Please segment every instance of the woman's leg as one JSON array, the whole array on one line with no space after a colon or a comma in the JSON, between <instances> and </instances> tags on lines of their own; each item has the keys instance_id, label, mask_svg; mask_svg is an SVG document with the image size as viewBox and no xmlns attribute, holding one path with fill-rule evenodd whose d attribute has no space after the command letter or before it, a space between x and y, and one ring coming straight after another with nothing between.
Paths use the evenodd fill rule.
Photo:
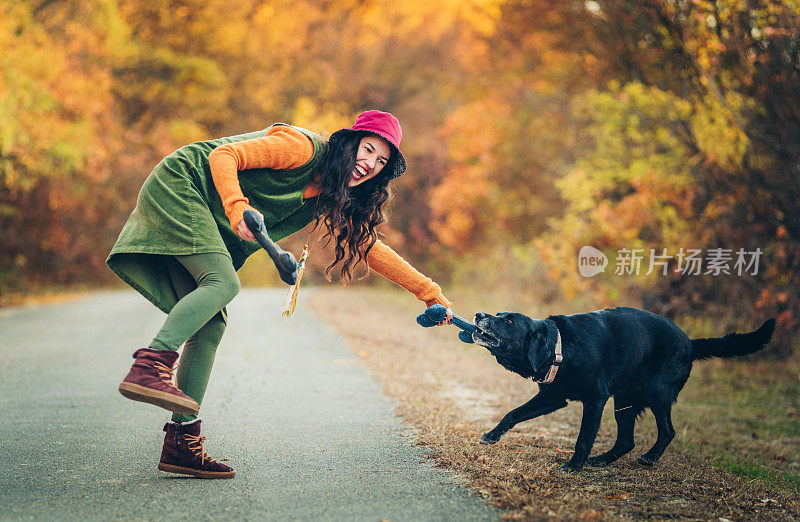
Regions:
<instances>
[{"instance_id":1,"label":"woman's leg","mask_svg":"<svg viewBox=\"0 0 800 522\"><path fill-rule=\"evenodd\" d=\"M220 342L226 326L222 313L218 313L186 342L180 358L176 379L177 388L201 405L208 384L217 349ZM174 413L172 417L172 422L189 422L197 419L198 415L194 414L187 415Z\"/></svg>"},{"instance_id":2,"label":"woman's leg","mask_svg":"<svg viewBox=\"0 0 800 522\"><path fill-rule=\"evenodd\" d=\"M163 345L180 340L182 333L174 331L174 325L169 323L171 319L180 327L176 317L181 318L203 316L203 311L197 311L197 304L192 302L204 286L213 291L215 296L238 293L238 278L228 257L216 254L202 254L193 256L174 256L174 262L168 264L171 278L177 294L182 297L153 343L157 346L156 340ZM179 361L176 379L176 385L182 392L201 404L210 376L217 349L226 327L225 319L221 311L217 311L214 316L196 331L186 342ZM171 417L173 422L189 422L197 419L197 414L175 414ZM209 299L207 293L200 293L201 298L210 301L214 307L219 306L220 299ZM183 305L177 316L173 316L178 305ZM221 265L227 270L220 270Z\"/></svg>"},{"instance_id":3,"label":"woman's leg","mask_svg":"<svg viewBox=\"0 0 800 522\"><path fill-rule=\"evenodd\" d=\"M226 255L213 253L169 257L168 265L173 286L178 296L182 296L170 312L163 326L149 348L137 350L132 368L119 387L120 393L131 399L156 405L195 419L200 403L173 385L172 369L178 356L177 349L191 337L200 334L190 345L184 359L188 363L182 374L184 387L191 389L202 398L209 376L215 350L221 338L225 323L221 310L239 291L239 281L230 259Z\"/></svg>"},{"instance_id":4,"label":"woman's leg","mask_svg":"<svg viewBox=\"0 0 800 522\"><path fill-rule=\"evenodd\" d=\"M236 296L240 288L238 277L229 257L223 254L213 253L206 253L183 256L173 256L181 266L170 265L170 273L178 295L185 294L171 310L163 326L151 343L150 348L158 350L176 350L215 316ZM187 271L193 281L186 277Z\"/></svg>"},{"instance_id":5,"label":"woman's leg","mask_svg":"<svg viewBox=\"0 0 800 522\"><path fill-rule=\"evenodd\" d=\"M169 265L170 273L177 295L183 296L176 306L183 304L175 317L171 312L168 323L179 318L195 320L207 315L209 306L216 312L186 342L180 358L176 380L177 387L200 405L206 390L217 349L226 327L226 320L220 309L238 293L239 282L230 260L225 256L213 256L205 254L199 256L176 256ZM197 413L189 414L173 413L172 421L164 425L165 437L158 469L165 472L191 475L205 478L218 479L233 478L236 472L229 466L217 462L205 453L202 442L200 422ZM179 341L191 327L176 322L164 325L156 338L166 346Z\"/></svg>"},{"instance_id":6,"label":"woman's leg","mask_svg":"<svg viewBox=\"0 0 800 522\"><path fill-rule=\"evenodd\" d=\"M219 344L225 331L225 319L219 310L217 313L186 341L178 366L176 384L182 392L202 404ZM200 289L206 284L216 295L234 294L239 291L239 280L228 257L215 254L198 254L202 256L175 256L176 263L169 265L170 274L177 293L183 296L178 304L185 303L186 298L194 299ZM155 339L162 337L168 339L180 338L181 334L170 330L171 326L166 323ZM175 412L172 416L173 422L190 422L197 419L197 414L184 415ZM202 313L195 310L189 312L178 310L182 318L188 315L194 317ZM214 307L219 306L220 300L210 299ZM226 270L220 270L221 265Z\"/></svg>"}]
</instances>

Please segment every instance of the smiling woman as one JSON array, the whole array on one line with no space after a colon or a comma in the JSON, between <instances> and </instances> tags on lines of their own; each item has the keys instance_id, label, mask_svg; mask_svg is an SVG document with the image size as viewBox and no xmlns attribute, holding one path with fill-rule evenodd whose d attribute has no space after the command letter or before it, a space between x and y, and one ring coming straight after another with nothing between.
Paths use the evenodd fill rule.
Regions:
<instances>
[{"instance_id":1,"label":"smiling woman","mask_svg":"<svg viewBox=\"0 0 800 522\"><path fill-rule=\"evenodd\" d=\"M389 160L391 152L390 145L388 141L376 135L367 135L360 140L356 159L356 163L349 186L354 187L378 175Z\"/></svg>"},{"instance_id":2,"label":"smiling woman","mask_svg":"<svg viewBox=\"0 0 800 522\"><path fill-rule=\"evenodd\" d=\"M261 215L270 237L277 241L313 223L325 225L327 238L334 240L335 259L326 272L340 264L342 280L348 282L356 265L362 263L411 292L428 306L434 304L451 305L438 286L377 239L376 227L385 220L382 209L388 198L388 183L405 172L406 164L399 147L403 132L397 119L389 113L373 110L360 114L352 128L339 129L327 140L305 129L279 123L260 131L186 145L161 161L144 183L135 208L106 261L116 274L169 315L150 345L134 352L135 363L118 389L124 396L173 411L172 421L165 426L166 436L159 470L211 478L233 478L234 470L209 458L203 450L198 414L216 352L226 326L226 306L240 290L236 271L259 247L242 217L247 209ZM178 348L185 342L175 385L171 381Z\"/></svg>"}]
</instances>

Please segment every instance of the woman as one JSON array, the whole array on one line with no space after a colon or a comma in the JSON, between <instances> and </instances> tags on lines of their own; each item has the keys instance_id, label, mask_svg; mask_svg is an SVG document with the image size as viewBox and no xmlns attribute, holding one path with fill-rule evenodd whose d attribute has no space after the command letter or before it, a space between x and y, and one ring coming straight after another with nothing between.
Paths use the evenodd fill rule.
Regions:
<instances>
[{"instance_id":1,"label":"woman","mask_svg":"<svg viewBox=\"0 0 800 522\"><path fill-rule=\"evenodd\" d=\"M259 246L241 217L247 208L262 214L271 239L277 241L304 228L309 222L323 223L335 247L335 259L326 272L339 264L343 281L350 281L353 268L362 260L375 271L410 291L428 306L438 303L449 307L445 324L451 320L450 304L437 285L376 238L375 227L385 220L381 210L388 198L387 184L407 169L399 147L402 136L400 124L392 114L373 110L360 114L352 128L336 131L328 141L304 129L278 123L262 131L187 145L162 160L145 181L134 209L106 262L118 276L169 315L150 345L134 352L135 363L119 387L121 394L134 400L154 404L173 412L172 420L163 427L166 433L159 470L208 478L233 478L233 469L212 459L204 452L198 412L209 379L215 353L226 326L226 306L240 290L236 272ZM180 346L185 343L173 386L173 371Z\"/></svg>"}]
</instances>

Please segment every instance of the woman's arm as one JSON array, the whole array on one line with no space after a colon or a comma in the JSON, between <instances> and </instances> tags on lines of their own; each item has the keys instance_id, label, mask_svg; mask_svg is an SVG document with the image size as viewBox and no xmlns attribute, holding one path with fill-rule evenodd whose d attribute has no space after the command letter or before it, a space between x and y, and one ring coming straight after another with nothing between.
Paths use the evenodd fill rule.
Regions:
<instances>
[{"instance_id":1,"label":"woman's arm","mask_svg":"<svg viewBox=\"0 0 800 522\"><path fill-rule=\"evenodd\" d=\"M253 208L249 206L249 200L243 195L238 179L238 171L255 168L290 169L299 167L305 164L312 158L314 150L312 142L302 132L287 126L275 126L268 130L264 137L223 145L213 150L209 156L209 163L212 177L216 188L221 197L224 209L233 230L237 232L237 226L241 223L244 210ZM243 225L246 234L250 234L245 225Z\"/></svg>"},{"instance_id":2,"label":"woman's arm","mask_svg":"<svg viewBox=\"0 0 800 522\"><path fill-rule=\"evenodd\" d=\"M450 309L452 304L443 294L440 286L419 272L391 248L378 240L367 255L368 266L377 273L409 291L428 306L435 304L441 304Z\"/></svg>"}]
</instances>

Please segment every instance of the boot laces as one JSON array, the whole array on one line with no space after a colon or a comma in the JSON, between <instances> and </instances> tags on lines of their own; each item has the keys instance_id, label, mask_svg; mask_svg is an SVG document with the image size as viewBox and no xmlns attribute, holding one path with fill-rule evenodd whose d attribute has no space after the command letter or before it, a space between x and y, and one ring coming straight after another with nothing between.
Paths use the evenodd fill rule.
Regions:
<instances>
[{"instance_id":1,"label":"boot laces","mask_svg":"<svg viewBox=\"0 0 800 522\"><path fill-rule=\"evenodd\" d=\"M163 380L168 382L172 382L173 374L173 369L158 361L154 361L153 365L157 369L159 378Z\"/></svg>"},{"instance_id":2,"label":"boot laces","mask_svg":"<svg viewBox=\"0 0 800 522\"><path fill-rule=\"evenodd\" d=\"M184 437L187 443L187 448L192 451L195 455L199 455L201 459L201 465L205 463L206 459L210 462L215 462L213 458L209 457L204 450L204 440L207 438L204 436L196 436L188 434L184 434Z\"/></svg>"}]
</instances>

